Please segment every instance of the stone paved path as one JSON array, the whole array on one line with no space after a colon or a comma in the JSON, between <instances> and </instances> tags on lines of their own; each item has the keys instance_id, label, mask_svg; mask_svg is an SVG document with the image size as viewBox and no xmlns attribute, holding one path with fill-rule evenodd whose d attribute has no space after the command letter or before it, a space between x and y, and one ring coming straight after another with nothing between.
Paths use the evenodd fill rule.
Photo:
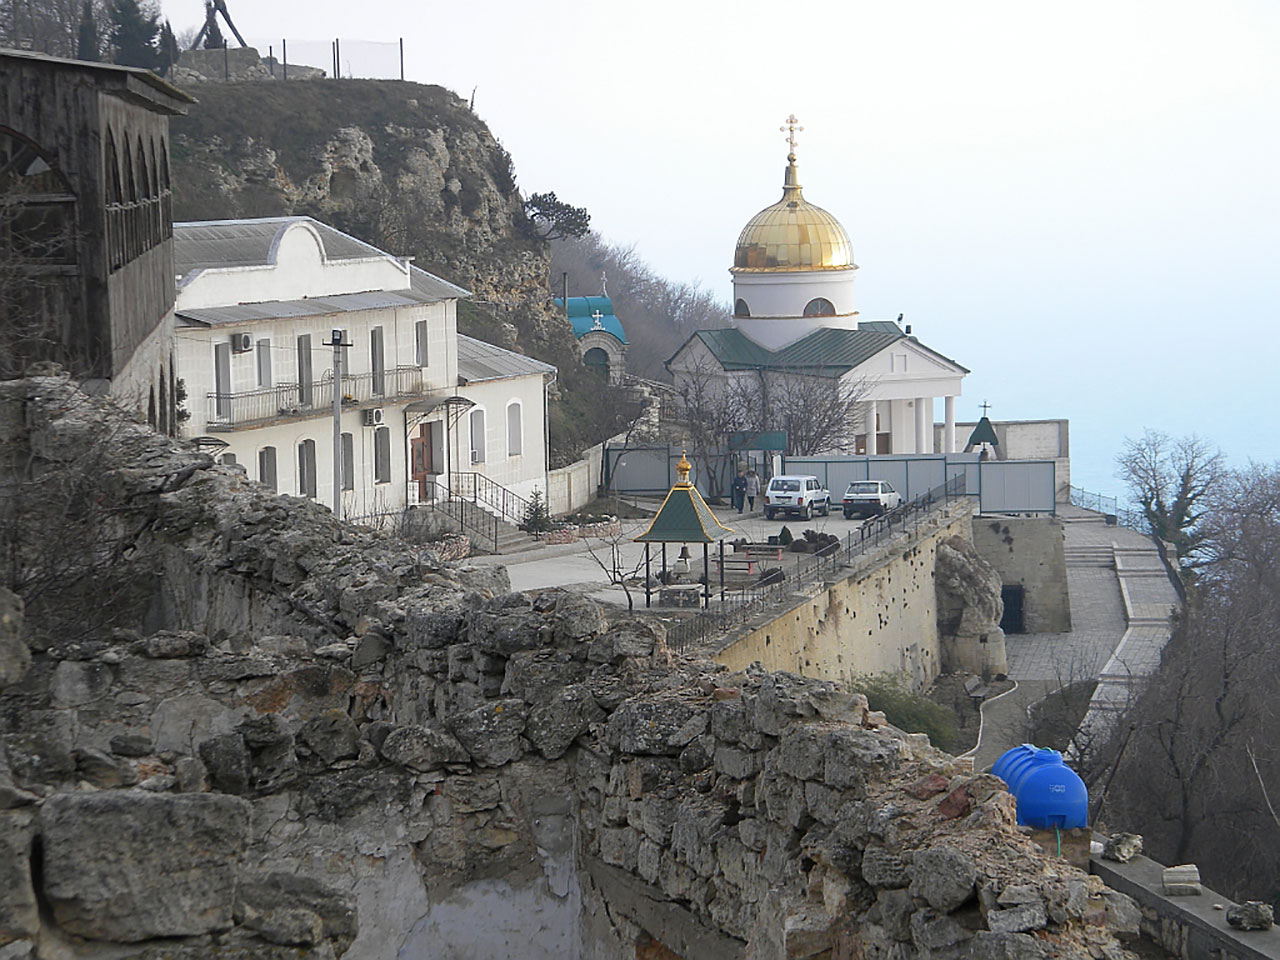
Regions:
<instances>
[{"instance_id":1,"label":"stone paved path","mask_svg":"<svg viewBox=\"0 0 1280 960\"><path fill-rule=\"evenodd\" d=\"M1102 515L1072 507L1061 507L1059 513L1064 521L1068 582L1073 630L1068 633L1012 635L1006 639L1010 675L1018 684L1017 688L984 704L982 738L973 752L976 769L986 769L1006 750L1025 741L1028 735L1028 707L1063 686L1086 678L1101 677L1100 689L1113 686L1107 679L1130 662L1146 673L1158 666L1160 653L1168 639L1167 614L1177 599L1150 540L1135 531L1103 524ZM1133 609L1126 610L1126 591Z\"/></svg>"}]
</instances>

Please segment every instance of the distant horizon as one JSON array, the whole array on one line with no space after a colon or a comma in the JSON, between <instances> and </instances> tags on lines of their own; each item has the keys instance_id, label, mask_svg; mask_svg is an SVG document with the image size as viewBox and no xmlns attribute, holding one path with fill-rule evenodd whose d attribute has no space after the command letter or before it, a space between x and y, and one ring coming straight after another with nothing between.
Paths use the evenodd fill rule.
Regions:
<instances>
[{"instance_id":1,"label":"distant horizon","mask_svg":"<svg viewBox=\"0 0 1280 960\"><path fill-rule=\"evenodd\" d=\"M956 416L973 421L985 399L994 419L1069 419L1074 484L1121 496L1113 465L1124 441L1150 427L1177 436L1196 433L1223 449L1233 465L1280 460L1278 432L1257 426L1280 353L1280 273L1273 261L1280 244L1280 83L1280 7L1241 0L1206 8L1186 2L1083 2L1068 9L997 0L962 7L933 0L910 7L819 2L782 14L762 0L684 4L658 0L638 12L567 0L533 11L505 0L426 18L401 0L374 0L355 9L332 0L315 0L307 15L308 33L394 42L403 33L407 79L444 86L467 98L511 153L525 194L549 190L592 213L592 227L609 242L632 247L661 277L700 285L730 303L729 267L738 233L753 213L779 199L787 147L778 128L792 111L804 126L797 152L805 197L838 217L852 238L858 270L858 310L866 320L903 315L921 341L971 368ZM288 36L297 27L296 7L268 0L231 12L245 37ZM176 32L203 21L202 0L163 0ZM290 60L306 48L290 36Z\"/></svg>"}]
</instances>

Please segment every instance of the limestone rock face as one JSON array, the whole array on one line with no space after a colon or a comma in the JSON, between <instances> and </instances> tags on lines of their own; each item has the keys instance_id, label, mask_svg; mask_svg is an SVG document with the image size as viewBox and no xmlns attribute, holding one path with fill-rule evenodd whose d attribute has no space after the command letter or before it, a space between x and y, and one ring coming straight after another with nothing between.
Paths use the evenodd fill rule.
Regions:
<instances>
[{"instance_id":1,"label":"limestone rock face","mask_svg":"<svg viewBox=\"0 0 1280 960\"><path fill-rule=\"evenodd\" d=\"M988 676L1007 672L1004 634L999 625L1004 612L1001 596L1002 583L999 575L991 565L979 555L971 542L959 536L951 536L941 541L937 547L935 574L939 632L942 642L944 671L967 671Z\"/></svg>"},{"instance_id":2,"label":"limestone rock face","mask_svg":"<svg viewBox=\"0 0 1280 960\"><path fill-rule=\"evenodd\" d=\"M19 682L25 674L31 659L30 650L22 637L23 611L21 598L6 589L0 588L0 689Z\"/></svg>"},{"instance_id":3,"label":"limestone rock face","mask_svg":"<svg viewBox=\"0 0 1280 960\"><path fill-rule=\"evenodd\" d=\"M230 928L233 918L238 861L249 843L251 809L248 801L214 794L161 796L124 790L85 794L59 794L42 804L38 821L43 843L43 889L60 926L70 933L92 939L130 943L155 937L186 936Z\"/></svg>"}]
</instances>

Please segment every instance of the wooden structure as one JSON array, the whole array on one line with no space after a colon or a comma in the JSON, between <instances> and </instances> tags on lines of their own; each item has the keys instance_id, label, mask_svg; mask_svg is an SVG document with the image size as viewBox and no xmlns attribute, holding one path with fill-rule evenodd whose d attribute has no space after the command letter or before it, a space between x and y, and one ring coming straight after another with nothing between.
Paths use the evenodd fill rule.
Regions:
<instances>
[{"instance_id":1,"label":"wooden structure","mask_svg":"<svg viewBox=\"0 0 1280 960\"><path fill-rule=\"evenodd\" d=\"M0 50L0 307L4 312L6 342L0 350L0 370L9 375L22 374L34 360L57 360L90 389L108 390L166 432L174 430L174 377L171 353L172 308L175 300L168 117L185 113L193 99L148 70L57 58L24 51Z\"/></svg>"},{"instance_id":2,"label":"wooden structure","mask_svg":"<svg viewBox=\"0 0 1280 960\"><path fill-rule=\"evenodd\" d=\"M724 590L724 538L734 532L720 524L689 478L692 467L683 451L681 459L677 464L678 478L646 531L634 540L645 544L646 594L646 606L651 606L652 586L650 544L661 543L663 552L662 557L664 572L666 568L666 544L671 543L701 543L703 548L703 604L709 606L710 599L710 576L709 547L711 543L719 543L720 584L722 597Z\"/></svg>"}]
</instances>

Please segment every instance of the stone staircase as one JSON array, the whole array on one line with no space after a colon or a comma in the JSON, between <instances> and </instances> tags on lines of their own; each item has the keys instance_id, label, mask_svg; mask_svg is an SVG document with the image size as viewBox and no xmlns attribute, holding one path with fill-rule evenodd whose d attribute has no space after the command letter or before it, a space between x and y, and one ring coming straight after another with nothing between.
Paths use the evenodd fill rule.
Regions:
<instances>
[{"instance_id":1,"label":"stone staircase","mask_svg":"<svg viewBox=\"0 0 1280 960\"><path fill-rule=\"evenodd\" d=\"M498 524L498 534L496 548L494 552L501 555L506 555L524 552L538 548L542 544L538 539L509 523L503 521Z\"/></svg>"},{"instance_id":2,"label":"stone staircase","mask_svg":"<svg viewBox=\"0 0 1280 960\"><path fill-rule=\"evenodd\" d=\"M1115 569L1115 555L1114 548L1110 545L1067 545L1064 549L1066 565L1070 567L1089 567L1109 569Z\"/></svg>"}]
</instances>

